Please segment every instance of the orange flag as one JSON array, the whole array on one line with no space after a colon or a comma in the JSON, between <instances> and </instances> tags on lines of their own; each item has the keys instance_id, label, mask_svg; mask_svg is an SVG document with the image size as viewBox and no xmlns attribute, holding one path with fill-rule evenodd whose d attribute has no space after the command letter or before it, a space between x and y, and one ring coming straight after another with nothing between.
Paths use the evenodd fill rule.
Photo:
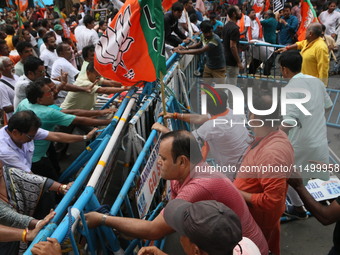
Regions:
<instances>
[{"instance_id":1,"label":"orange flag","mask_svg":"<svg viewBox=\"0 0 340 255\"><path fill-rule=\"evenodd\" d=\"M163 0L162 2L162 6L165 11L167 11L171 8L174 3L178 1L179 0Z\"/></svg>"},{"instance_id":2,"label":"orange flag","mask_svg":"<svg viewBox=\"0 0 340 255\"><path fill-rule=\"evenodd\" d=\"M95 51L95 58L94 62L96 70L104 77L114 80L119 81L126 86L132 86L141 81L153 82L160 77L160 72L165 73L166 69L165 65L164 46L164 15L161 6L161 2L156 0L127 0L121 8L97 44Z\"/></svg>"},{"instance_id":3,"label":"orange flag","mask_svg":"<svg viewBox=\"0 0 340 255\"><path fill-rule=\"evenodd\" d=\"M266 10L267 12L270 6L270 2L269 0L265 0L265 3L263 3L263 0L255 0L254 4L252 8L256 13L260 13L262 10L264 4L265 4L264 11L265 12Z\"/></svg>"},{"instance_id":4,"label":"orange flag","mask_svg":"<svg viewBox=\"0 0 340 255\"><path fill-rule=\"evenodd\" d=\"M16 4L20 10L20 12L23 12L27 10L28 8L28 0L16 0Z\"/></svg>"},{"instance_id":5,"label":"orange flag","mask_svg":"<svg viewBox=\"0 0 340 255\"><path fill-rule=\"evenodd\" d=\"M298 37L298 41L301 41L305 39L305 36L307 28L311 23L318 22L318 20L314 9L312 5L309 0L301 0L301 20L299 28L297 32Z\"/></svg>"},{"instance_id":6,"label":"orange flag","mask_svg":"<svg viewBox=\"0 0 340 255\"><path fill-rule=\"evenodd\" d=\"M63 19L59 9L57 6L54 6L54 11L58 13L59 17L59 20L63 28L64 37L67 38L71 38L72 40L71 36L71 32L64 19Z\"/></svg>"}]
</instances>

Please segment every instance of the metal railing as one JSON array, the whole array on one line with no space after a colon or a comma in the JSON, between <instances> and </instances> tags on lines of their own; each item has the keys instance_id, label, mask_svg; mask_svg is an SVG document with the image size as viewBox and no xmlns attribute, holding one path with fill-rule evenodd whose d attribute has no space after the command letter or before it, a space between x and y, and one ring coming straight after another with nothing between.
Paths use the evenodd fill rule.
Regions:
<instances>
[{"instance_id":1,"label":"metal railing","mask_svg":"<svg viewBox=\"0 0 340 255\"><path fill-rule=\"evenodd\" d=\"M56 214L49 224L41 231L33 241L30 246L24 254L31 254L30 251L34 244L40 241L44 240L48 237L54 232L61 220L64 216L73 199L78 196L85 182L88 178L92 171L94 167L97 163L102 154L105 150L112 133L116 126L126 107L130 101L131 95L135 92L132 89L127 95L123 101L119 109L113 119L110 125L108 125L95 141L90 144L87 148L71 165L67 170L66 173L61 176L61 180L65 181L68 180L84 166L76 179L70 189L58 205L55 210ZM85 165L86 161L88 163Z\"/></svg>"},{"instance_id":2,"label":"metal railing","mask_svg":"<svg viewBox=\"0 0 340 255\"><path fill-rule=\"evenodd\" d=\"M327 91L332 100L333 104L333 105L330 110L326 117L327 125L331 127L333 127L340 128L340 90L331 89L327 89Z\"/></svg>"},{"instance_id":3,"label":"metal railing","mask_svg":"<svg viewBox=\"0 0 340 255\"><path fill-rule=\"evenodd\" d=\"M66 239L70 240L74 254L80 254L73 234L86 236L87 248L91 254L95 254L100 249L106 254L111 250L117 254L124 254L113 231L103 226L93 231L87 229L83 213L98 208L107 191L110 180L114 178L114 171L112 162L117 158L116 154L121 138L125 136L124 125L130 112L138 97L130 98L135 91L130 91L121 104L110 125L106 127L103 131L64 172L59 180L65 182L71 180L75 174L79 174L71 188L56 208L56 215L51 222L39 233L25 253L31 254L30 250L34 244L51 236L62 242ZM129 140L128 145L134 145L126 149L126 156L124 160L124 165L126 173L126 179L111 209L111 215L126 215L130 217L139 217L137 200L131 204L127 192L136 186L136 179L140 178L140 172L147 161L152 149L155 145L154 140L158 135L156 131L151 131L151 125L161 110L158 95L157 85L155 91L145 97L142 105L128 124L127 139L134 137L134 140ZM180 56L176 53L166 62L169 69L176 70L176 74L166 76L168 82L175 78L182 83L181 88L174 93L173 88L167 87L168 100L167 105L169 111L179 111L183 108L190 109L190 103L186 93L189 83L182 77L178 78L178 68L170 69L171 65L179 66ZM152 219L162 204L161 198L162 190L164 191L165 184L162 180L154 194L148 211L144 217ZM185 74L191 76L196 67L190 60L187 65L191 69ZM109 107L118 95L106 101L102 108ZM126 247L127 251L137 244L142 245L139 241L134 240ZM175 129L186 127L175 120L173 124ZM77 231L76 227L80 219L85 229ZM80 195L84 182L91 176L83 192ZM179 97L185 107L181 105L174 95ZM135 162L131 170L129 166L131 162ZM75 197L79 198L70 206ZM144 95L140 95L138 99L142 99ZM162 117L157 119L162 122ZM159 245L165 244L160 241Z\"/></svg>"},{"instance_id":4,"label":"metal railing","mask_svg":"<svg viewBox=\"0 0 340 255\"><path fill-rule=\"evenodd\" d=\"M241 55L241 60L245 67L245 73L241 73L239 77L242 78L265 78L271 80L281 80L282 78L281 73L276 64L276 59L278 55L275 51L280 48L284 48L284 45L271 44L264 42L254 40L250 42L244 41L240 41L240 46L242 50Z\"/></svg>"}]
</instances>

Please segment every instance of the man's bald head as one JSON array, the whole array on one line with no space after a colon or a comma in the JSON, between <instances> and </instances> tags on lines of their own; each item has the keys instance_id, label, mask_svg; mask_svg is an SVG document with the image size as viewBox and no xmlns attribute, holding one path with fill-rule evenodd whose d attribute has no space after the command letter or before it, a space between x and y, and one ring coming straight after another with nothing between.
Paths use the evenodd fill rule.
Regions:
<instances>
[{"instance_id":1,"label":"man's bald head","mask_svg":"<svg viewBox=\"0 0 340 255\"><path fill-rule=\"evenodd\" d=\"M273 102L272 93L271 93L267 91L262 91L255 93L253 96L253 106L256 110L263 111L271 109L273 105ZM276 110L272 113L267 115L256 115L254 114L255 119L259 119L263 121L264 125L267 126L278 125L279 122L277 121L273 123L271 120L273 119L276 120L281 120L281 116L280 103L278 99Z\"/></svg>"},{"instance_id":2,"label":"man's bald head","mask_svg":"<svg viewBox=\"0 0 340 255\"><path fill-rule=\"evenodd\" d=\"M266 14L270 19L270 17L274 17L275 19L275 15L273 11L272 10L268 10L266 13Z\"/></svg>"},{"instance_id":3,"label":"man's bald head","mask_svg":"<svg viewBox=\"0 0 340 255\"><path fill-rule=\"evenodd\" d=\"M319 23L313 23L308 26L308 30L316 37L320 37L322 34L322 25Z\"/></svg>"},{"instance_id":4,"label":"man's bald head","mask_svg":"<svg viewBox=\"0 0 340 255\"><path fill-rule=\"evenodd\" d=\"M191 163L195 165L199 163L202 159L201 152L198 144L194 136L189 132L185 130L178 130L176 131L172 131L168 133L167 133L161 137L161 141L167 140L168 139L172 139L172 145L171 152L174 163L175 162L179 156L183 155L189 159Z\"/></svg>"}]
</instances>

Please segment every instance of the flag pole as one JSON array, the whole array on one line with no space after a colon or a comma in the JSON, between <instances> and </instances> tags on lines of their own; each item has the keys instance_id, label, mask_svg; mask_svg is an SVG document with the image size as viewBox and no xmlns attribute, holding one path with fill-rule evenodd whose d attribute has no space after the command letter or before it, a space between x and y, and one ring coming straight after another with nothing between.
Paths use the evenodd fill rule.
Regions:
<instances>
[{"instance_id":1,"label":"flag pole","mask_svg":"<svg viewBox=\"0 0 340 255\"><path fill-rule=\"evenodd\" d=\"M162 101L163 113L165 117L166 114L166 110L165 93L165 87L163 79L164 79L164 76L162 72L160 72L160 76L161 90L161 97ZM168 126L167 125L165 118L163 118L163 122L164 126Z\"/></svg>"},{"instance_id":2,"label":"flag pole","mask_svg":"<svg viewBox=\"0 0 340 255\"><path fill-rule=\"evenodd\" d=\"M18 28L19 40L22 40L23 35L22 34L22 26L23 24L21 18L20 2L20 0L18 0L17 3L17 7L16 14L18 18L19 30Z\"/></svg>"}]
</instances>

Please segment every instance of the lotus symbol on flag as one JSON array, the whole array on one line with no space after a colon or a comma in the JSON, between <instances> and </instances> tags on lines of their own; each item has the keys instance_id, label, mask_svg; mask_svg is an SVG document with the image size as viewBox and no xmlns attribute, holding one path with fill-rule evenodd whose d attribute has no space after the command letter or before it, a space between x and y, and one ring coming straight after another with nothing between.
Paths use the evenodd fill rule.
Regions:
<instances>
[{"instance_id":1,"label":"lotus symbol on flag","mask_svg":"<svg viewBox=\"0 0 340 255\"><path fill-rule=\"evenodd\" d=\"M305 21L304 26L307 28L312 22L313 24L314 16L312 10L309 9L308 11L308 15Z\"/></svg>"},{"instance_id":2,"label":"lotus symbol on flag","mask_svg":"<svg viewBox=\"0 0 340 255\"><path fill-rule=\"evenodd\" d=\"M102 64L112 64L112 71L116 72L119 65L127 71L127 72L124 76L129 79L133 79L135 74L133 69L128 70L124 63L123 58L124 53L128 51L131 45L134 41L134 39L128 36L130 30L131 24L130 20L131 14L131 8L129 4L124 11L124 13L120 13L117 20L114 28L108 27L105 34L101 37L96 49L96 54L98 62Z\"/></svg>"}]
</instances>

